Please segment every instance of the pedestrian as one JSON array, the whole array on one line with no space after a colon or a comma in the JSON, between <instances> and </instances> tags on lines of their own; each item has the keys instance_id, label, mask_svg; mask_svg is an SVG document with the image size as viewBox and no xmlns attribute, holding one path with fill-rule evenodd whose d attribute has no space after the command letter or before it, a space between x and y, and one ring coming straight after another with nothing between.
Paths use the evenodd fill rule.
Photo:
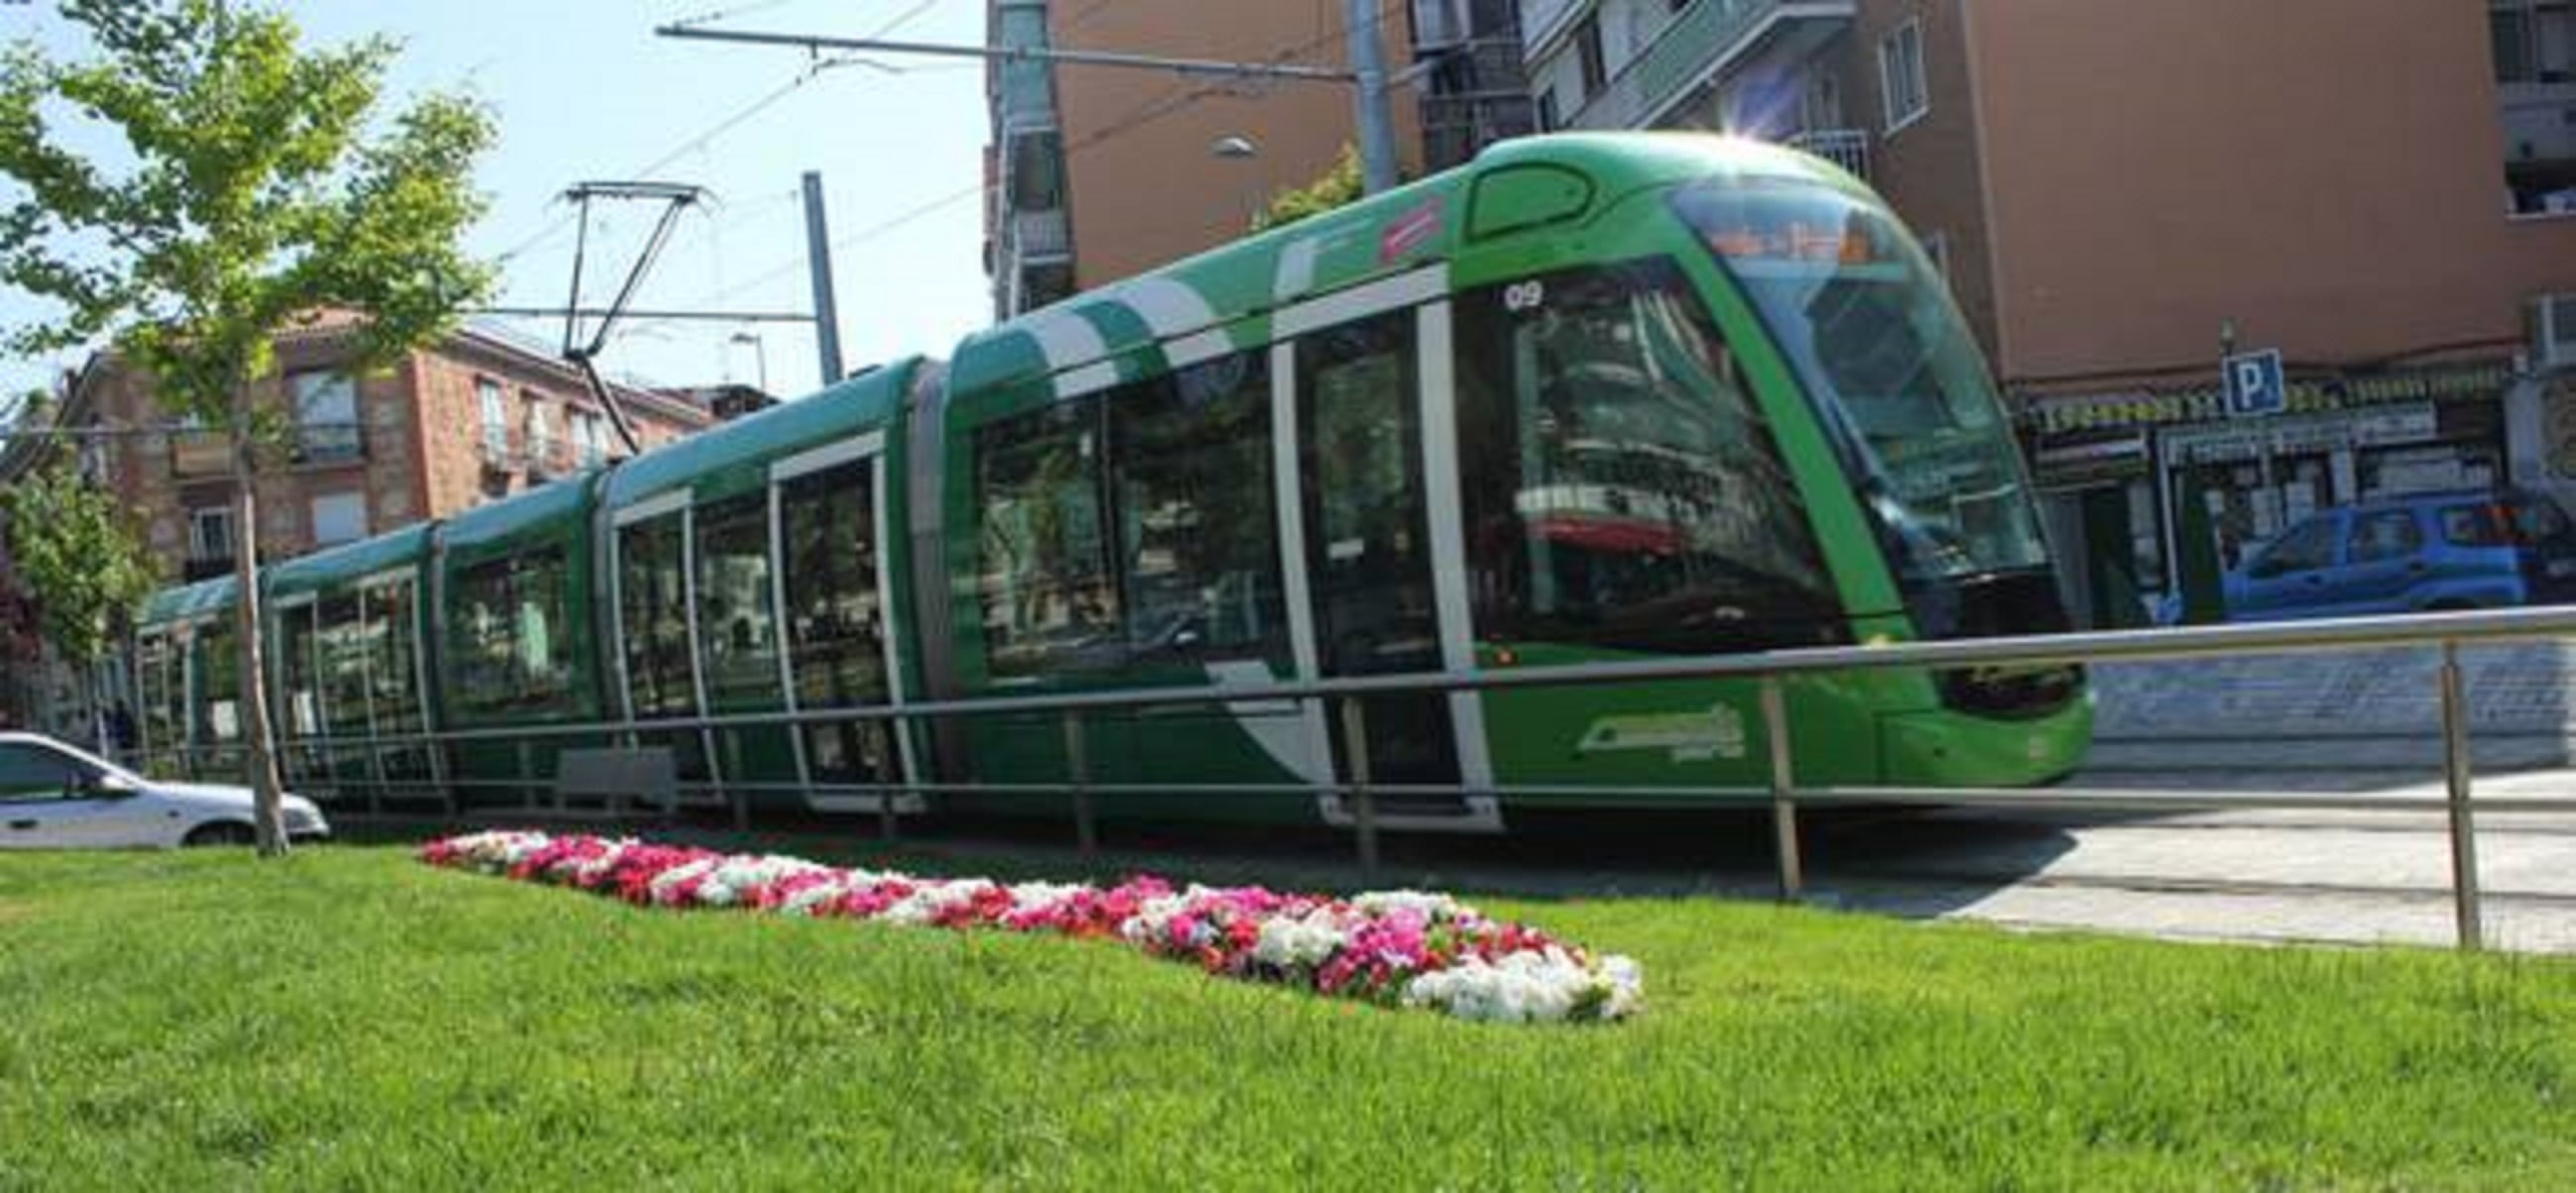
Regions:
<instances>
[{"instance_id":1,"label":"pedestrian","mask_svg":"<svg viewBox=\"0 0 2576 1193\"><path fill-rule=\"evenodd\" d=\"M120 756L130 755L138 746L138 738L136 721L128 705L120 698L108 715L108 733L115 749Z\"/></svg>"}]
</instances>

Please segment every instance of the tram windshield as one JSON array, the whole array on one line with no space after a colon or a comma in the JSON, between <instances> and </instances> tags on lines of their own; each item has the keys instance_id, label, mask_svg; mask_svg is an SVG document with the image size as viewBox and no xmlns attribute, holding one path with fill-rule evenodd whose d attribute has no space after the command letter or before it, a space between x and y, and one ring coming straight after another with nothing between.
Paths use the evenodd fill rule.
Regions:
<instances>
[{"instance_id":1,"label":"tram windshield","mask_svg":"<svg viewBox=\"0 0 2576 1193\"><path fill-rule=\"evenodd\" d=\"M2034 503L2000 402L1978 352L1931 263L1888 213L1864 200L1835 190L1785 180L1733 179L1680 191L1676 206L1749 297L1809 394L1873 520L1901 583L1912 590L1998 573L2046 568L2048 561Z\"/></svg>"}]
</instances>

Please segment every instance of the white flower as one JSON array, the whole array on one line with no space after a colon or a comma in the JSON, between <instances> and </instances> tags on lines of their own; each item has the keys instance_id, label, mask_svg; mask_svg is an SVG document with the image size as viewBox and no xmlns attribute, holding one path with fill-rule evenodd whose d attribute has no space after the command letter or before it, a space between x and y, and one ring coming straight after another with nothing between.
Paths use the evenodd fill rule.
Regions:
<instances>
[{"instance_id":1,"label":"white flower","mask_svg":"<svg viewBox=\"0 0 2576 1193\"><path fill-rule=\"evenodd\" d=\"M1347 943L1348 935L1329 910L1319 907L1302 917L1276 915L1263 919L1252 955L1260 963L1278 968L1297 966L1313 967L1322 964Z\"/></svg>"},{"instance_id":2,"label":"white flower","mask_svg":"<svg viewBox=\"0 0 2576 1193\"><path fill-rule=\"evenodd\" d=\"M1427 923L1443 923L1474 914L1473 909L1447 894L1406 889L1389 891L1364 892L1350 900L1353 907L1371 916L1382 917L1401 911L1418 913Z\"/></svg>"},{"instance_id":3,"label":"white flower","mask_svg":"<svg viewBox=\"0 0 2576 1193\"><path fill-rule=\"evenodd\" d=\"M941 912L970 903L983 892L994 888L996 884L980 878L925 883L911 894L891 905L878 917L893 923L915 925L931 923Z\"/></svg>"}]
</instances>

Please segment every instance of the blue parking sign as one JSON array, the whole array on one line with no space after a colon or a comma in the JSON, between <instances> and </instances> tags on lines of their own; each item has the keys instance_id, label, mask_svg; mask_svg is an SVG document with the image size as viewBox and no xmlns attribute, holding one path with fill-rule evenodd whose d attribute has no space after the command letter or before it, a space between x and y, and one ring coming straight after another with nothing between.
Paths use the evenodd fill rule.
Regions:
<instances>
[{"instance_id":1,"label":"blue parking sign","mask_svg":"<svg viewBox=\"0 0 2576 1193\"><path fill-rule=\"evenodd\" d=\"M2281 413L2286 407L2286 389L2281 352L2273 349L2225 357L2222 366L2225 410L2229 417L2258 417Z\"/></svg>"}]
</instances>

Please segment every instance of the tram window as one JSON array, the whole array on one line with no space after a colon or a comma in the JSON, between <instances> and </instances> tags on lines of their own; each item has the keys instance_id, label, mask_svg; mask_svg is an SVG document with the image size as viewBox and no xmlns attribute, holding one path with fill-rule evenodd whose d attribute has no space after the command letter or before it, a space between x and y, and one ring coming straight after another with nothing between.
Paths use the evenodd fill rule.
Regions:
<instances>
[{"instance_id":1,"label":"tram window","mask_svg":"<svg viewBox=\"0 0 2576 1193\"><path fill-rule=\"evenodd\" d=\"M868 463L862 461L799 477L781 485L781 512L792 666L799 702L808 708L883 702L886 692L874 513Z\"/></svg>"},{"instance_id":2,"label":"tram window","mask_svg":"<svg viewBox=\"0 0 2576 1193\"><path fill-rule=\"evenodd\" d=\"M1300 453L1311 581L1323 667L1329 675L1431 669L1439 665L1419 426L1414 327L1417 312L1405 309L1313 333L1297 341Z\"/></svg>"},{"instance_id":3,"label":"tram window","mask_svg":"<svg viewBox=\"0 0 2576 1193\"><path fill-rule=\"evenodd\" d=\"M709 700L718 704L765 698L773 704L781 694L771 604L772 595L766 493L755 493L703 506L696 513L698 596Z\"/></svg>"},{"instance_id":4,"label":"tram window","mask_svg":"<svg viewBox=\"0 0 2576 1193\"><path fill-rule=\"evenodd\" d=\"M311 603L280 611L278 615L280 670L282 676L283 704L288 714L282 733L289 738L312 737L321 729L317 696L315 608Z\"/></svg>"},{"instance_id":5,"label":"tram window","mask_svg":"<svg viewBox=\"0 0 2576 1193\"><path fill-rule=\"evenodd\" d=\"M239 655L227 614L197 636L200 689L198 697L200 743L227 744L239 741L243 730L239 700Z\"/></svg>"},{"instance_id":6,"label":"tram window","mask_svg":"<svg viewBox=\"0 0 2576 1193\"><path fill-rule=\"evenodd\" d=\"M327 596L318 604L318 642L326 729L333 737L363 737L370 731L366 647L357 594Z\"/></svg>"},{"instance_id":7,"label":"tram window","mask_svg":"<svg viewBox=\"0 0 2576 1193\"><path fill-rule=\"evenodd\" d=\"M881 599L872 462L860 461L797 477L780 485L782 557L786 591L787 638L797 701L802 708L843 708L885 704L890 694L884 660L885 619ZM881 724L835 723L806 727L806 760L812 777L819 782L876 782L887 773L886 737Z\"/></svg>"},{"instance_id":8,"label":"tram window","mask_svg":"<svg viewBox=\"0 0 2576 1193\"><path fill-rule=\"evenodd\" d=\"M1250 657L1286 655L1285 619L1275 527L1267 354L1252 351L1199 365L1162 379L1116 391L1110 397L1111 466L1117 513L1117 547L1129 648L1142 655Z\"/></svg>"},{"instance_id":9,"label":"tram window","mask_svg":"<svg viewBox=\"0 0 2576 1193\"><path fill-rule=\"evenodd\" d=\"M989 669L995 677L1114 666L1121 657L1120 613L1102 514L1099 400L1094 397L1063 402L983 427L975 436L975 492L979 497L977 589Z\"/></svg>"},{"instance_id":10,"label":"tram window","mask_svg":"<svg viewBox=\"0 0 2576 1193\"><path fill-rule=\"evenodd\" d=\"M457 576L450 641L457 699L462 709L486 715L558 709L571 692L572 664L566 612L567 561L564 548L555 548L499 559L466 569Z\"/></svg>"},{"instance_id":11,"label":"tram window","mask_svg":"<svg viewBox=\"0 0 2576 1193\"><path fill-rule=\"evenodd\" d=\"M139 636L137 648L140 692L145 743L152 752L167 751L184 741L184 693L180 690L183 674L169 637L158 633Z\"/></svg>"},{"instance_id":12,"label":"tram window","mask_svg":"<svg viewBox=\"0 0 2576 1193\"><path fill-rule=\"evenodd\" d=\"M1734 359L1673 262L1656 258L1604 268L1570 270L1465 294L1458 307L1461 463L1470 565L1479 629L1488 636L1676 652L1836 640L1841 620L1803 505Z\"/></svg>"},{"instance_id":13,"label":"tram window","mask_svg":"<svg viewBox=\"0 0 2576 1193\"><path fill-rule=\"evenodd\" d=\"M378 721L378 731L388 733L412 731L423 727L416 670L417 611L414 604L414 584L404 582L378 586L363 593L368 660L366 672L371 688L371 707Z\"/></svg>"},{"instance_id":14,"label":"tram window","mask_svg":"<svg viewBox=\"0 0 2576 1193\"><path fill-rule=\"evenodd\" d=\"M683 517L673 513L632 524L618 530L619 590L628 685L636 717L649 718L692 715L697 709L688 630L688 597L684 566Z\"/></svg>"}]
</instances>

